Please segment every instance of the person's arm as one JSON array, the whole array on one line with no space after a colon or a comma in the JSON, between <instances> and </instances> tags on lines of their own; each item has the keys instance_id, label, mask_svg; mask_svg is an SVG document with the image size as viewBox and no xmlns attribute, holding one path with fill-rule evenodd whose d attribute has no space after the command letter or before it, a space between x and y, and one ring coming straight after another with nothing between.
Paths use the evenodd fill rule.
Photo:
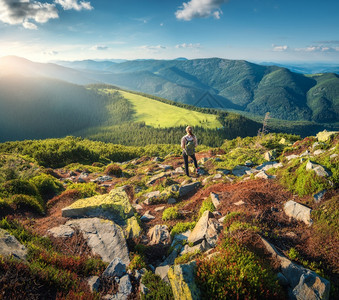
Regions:
<instances>
[{"instance_id":1,"label":"person's arm","mask_svg":"<svg viewBox=\"0 0 339 300\"><path fill-rule=\"evenodd\" d=\"M195 147L199 146L198 145L197 137L195 136L194 140L195 144Z\"/></svg>"},{"instance_id":2,"label":"person's arm","mask_svg":"<svg viewBox=\"0 0 339 300\"><path fill-rule=\"evenodd\" d=\"M182 136L181 143L181 147L184 151L185 150L186 142L185 135L183 138Z\"/></svg>"}]
</instances>

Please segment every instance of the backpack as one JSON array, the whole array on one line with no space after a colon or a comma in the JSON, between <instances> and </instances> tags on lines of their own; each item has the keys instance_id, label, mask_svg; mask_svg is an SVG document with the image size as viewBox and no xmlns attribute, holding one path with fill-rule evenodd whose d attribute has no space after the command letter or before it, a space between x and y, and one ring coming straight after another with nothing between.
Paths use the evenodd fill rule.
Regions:
<instances>
[{"instance_id":1,"label":"backpack","mask_svg":"<svg viewBox=\"0 0 339 300\"><path fill-rule=\"evenodd\" d=\"M195 152L195 145L194 140L189 141L189 140L186 139L186 144L185 148L187 156L188 155L193 155Z\"/></svg>"}]
</instances>

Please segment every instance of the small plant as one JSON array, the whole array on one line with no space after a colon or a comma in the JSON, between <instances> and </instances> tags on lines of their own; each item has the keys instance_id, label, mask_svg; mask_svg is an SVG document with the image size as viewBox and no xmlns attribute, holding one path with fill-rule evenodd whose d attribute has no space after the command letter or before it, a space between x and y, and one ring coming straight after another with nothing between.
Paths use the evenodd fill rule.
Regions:
<instances>
[{"instance_id":1,"label":"small plant","mask_svg":"<svg viewBox=\"0 0 339 300\"><path fill-rule=\"evenodd\" d=\"M260 232L260 229L258 227L245 222L240 222L236 221L232 223L228 229L228 231L229 233L240 230L250 230L256 232Z\"/></svg>"},{"instance_id":2,"label":"small plant","mask_svg":"<svg viewBox=\"0 0 339 300\"><path fill-rule=\"evenodd\" d=\"M120 167L118 166L120 165L115 164L112 164L108 165L104 172L107 175L112 176L121 177L122 173L122 171Z\"/></svg>"},{"instance_id":3,"label":"small plant","mask_svg":"<svg viewBox=\"0 0 339 300\"><path fill-rule=\"evenodd\" d=\"M184 232L186 232L188 230L193 230L196 224L196 223L194 220L193 222L189 222L183 223L185 222L179 222L174 225L171 231L171 234L172 238L177 234Z\"/></svg>"},{"instance_id":4,"label":"small plant","mask_svg":"<svg viewBox=\"0 0 339 300\"><path fill-rule=\"evenodd\" d=\"M200 218L203 214L207 210L211 212L215 211L215 207L212 202L212 201L209 196L209 198L205 199L202 203L201 208L200 207L198 218Z\"/></svg>"},{"instance_id":5,"label":"small plant","mask_svg":"<svg viewBox=\"0 0 339 300\"><path fill-rule=\"evenodd\" d=\"M41 196L46 196L53 195L57 194L63 190L63 185L56 179L52 176L47 174L42 173L42 174L36 176L31 179L30 178L30 182L34 184L38 189Z\"/></svg>"},{"instance_id":6,"label":"small plant","mask_svg":"<svg viewBox=\"0 0 339 300\"><path fill-rule=\"evenodd\" d=\"M43 215L45 212L43 205L38 201L35 197L27 195L20 194L18 195L14 195L10 198L9 203L14 205L16 209L25 209L32 210L38 213Z\"/></svg>"},{"instance_id":7,"label":"small plant","mask_svg":"<svg viewBox=\"0 0 339 300\"><path fill-rule=\"evenodd\" d=\"M75 189L75 190L79 191L80 194L82 198L92 197L93 196L98 195L98 194L97 190L96 192L97 186L96 184L92 182L87 182L89 183L73 183L67 186L67 191Z\"/></svg>"},{"instance_id":8,"label":"small plant","mask_svg":"<svg viewBox=\"0 0 339 300\"><path fill-rule=\"evenodd\" d=\"M137 270L139 270L143 268L146 268L146 264L144 258L139 254L134 254L132 259L131 259L130 263L128 267L128 269L132 271Z\"/></svg>"},{"instance_id":9,"label":"small plant","mask_svg":"<svg viewBox=\"0 0 339 300\"><path fill-rule=\"evenodd\" d=\"M173 300L174 298L172 290L170 285L162 280L161 280L160 276L154 274L150 271L147 271L145 275L142 278L142 283L148 288L148 292L145 296L145 294L141 294L141 299L144 300L152 300L156 299L167 300Z\"/></svg>"},{"instance_id":10,"label":"small plant","mask_svg":"<svg viewBox=\"0 0 339 300\"><path fill-rule=\"evenodd\" d=\"M297 260L300 256L299 252L293 247L291 248L290 249L288 253L288 257L292 260Z\"/></svg>"},{"instance_id":11,"label":"small plant","mask_svg":"<svg viewBox=\"0 0 339 300\"><path fill-rule=\"evenodd\" d=\"M162 216L162 220L164 221L178 219L180 216L180 214L177 207L170 207L166 209L165 209Z\"/></svg>"},{"instance_id":12,"label":"small plant","mask_svg":"<svg viewBox=\"0 0 339 300\"><path fill-rule=\"evenodd\" d=\"M197 257L201 254L201 251L199 250L197 250L193 252L189 252L185 254L176 258L174 262L176 264L174 265L181 264L185 264L191 261Z\"/></svg>"}]
</instances>

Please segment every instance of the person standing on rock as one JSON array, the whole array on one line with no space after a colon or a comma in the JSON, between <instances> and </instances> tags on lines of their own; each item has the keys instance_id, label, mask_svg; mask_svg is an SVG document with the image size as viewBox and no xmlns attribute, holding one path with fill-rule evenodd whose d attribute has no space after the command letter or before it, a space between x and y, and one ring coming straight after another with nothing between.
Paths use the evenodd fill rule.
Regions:
<instances>
[{"instance_id":1,"label":"person standing on rock","mask_svg":"<svg viewBox=\"0 0 339 300\"><path fill-rule=\"evenodd\" d=\"M185 165L185 171L187 176L189 176L188 160L188 156L189 156L193 159L194 165L196 169L197 175L199 170L197 163L197 161L195 155L195 147L198 145L196 136L193 134L193 130L191 126L187 126L186 129L187 134L181 138L181 147L184 151L182 153Z\"/></svg>"}]
</instances>

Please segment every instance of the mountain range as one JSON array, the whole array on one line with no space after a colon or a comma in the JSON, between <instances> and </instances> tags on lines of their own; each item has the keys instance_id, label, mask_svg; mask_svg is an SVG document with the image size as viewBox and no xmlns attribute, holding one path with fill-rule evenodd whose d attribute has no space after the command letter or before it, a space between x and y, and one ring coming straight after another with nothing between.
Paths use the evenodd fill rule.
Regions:
<instances>
[{"instance_id":1,"label":"mountain range","mask_svg":"<svg viewBox=\"0 0 339 300\"><path fill-rule=\"evenodd\" d=\"M308 75L293 72L286 68L275 66L264 66L240 60L231 60L216 58L186 60L182 59L172 60L139 60L118 62L100 61L88 61L69 63L72 68L54 64L46 64L36 63L17 57L6 57L0 59L0 76L15 72L24 76L43 76L83 85L93 83L103 83L112 84L127 89L142 92L186 104L203 107L230 109L264 116L266 112L270 112L271 117L286 120L299 120L314 121L320 123L331 123L338 122L339 110L339 75L331 73Z\"/></svg>"}]
</instances>

